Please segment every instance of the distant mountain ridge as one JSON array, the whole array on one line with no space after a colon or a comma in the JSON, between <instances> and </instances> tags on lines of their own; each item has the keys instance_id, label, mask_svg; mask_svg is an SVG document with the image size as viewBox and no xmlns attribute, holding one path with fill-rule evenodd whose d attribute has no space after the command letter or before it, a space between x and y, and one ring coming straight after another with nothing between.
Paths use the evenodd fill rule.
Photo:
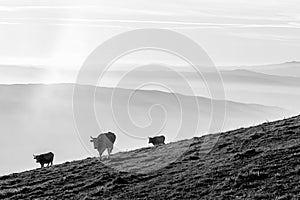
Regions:
<instances>
[{"instance_id":1,"label":"distant mountain ridge","mask_svg":"<svg viewBox=\"0 0 300 200\"><path fill-rule=\"evenodd\" d=\"M240 68L249 70L263 73L271 75L285 76L296 77L300 78L300 62L298 61L290 61L292 62L287 62L279 64L260 65L254 66L247 66L229 67L232 69L240 69Z\"/></svg>"},{"instance_id":2,"label":"distant mountain ridge","mask_svg":"<svg viewBox=\"0 0 300 200\"><path fill-rule=\"evenodd\" d=\"M0 76L1 80L0 84L29 83L52 83L75 82L77 74L79 69L78 70L64 69L51 69L44 67L27 66L9 65L0 65ZM296 61L292 61L279 64L260 65L250 66L238 66L216 67L219 71L244 70L260 73L267 75L271 75L278 76L282 78L285 76L292 78L296 77L300 78L300 62ZM194 74L195 70L191 67L187 67L171 66L159 64L152 64L155 68L151 68L151 63L148 68L143 68L144 72L151 73L163 72L163 74L167 73L169 69L183 73L190 74ZM112 70L110 73L126 72L126 66L121 70ZM209 68L201 68L200 73L210 73Z\"/></svg>"},{"instance_id":3,"label":"distant mountain ridge","mask_svg":"<svg viewBox=\"0 0 300 200\"><path fill-rule=\"evenodd\" d=\"M238 102L260 104L280 107L297 112L300 108L300 81L299 62L294 61L281 64L263 66L249 66L218 68L223 80L224 91L228 99L234 101ZM176 92L184 95L191 95L185 88L186 83L177 79L182 78L190 84L190 87L194 89L194 95L199 96L210 97L209 90L201 74L189 71L183 71L179 74L171 73L167 70L169 66L159 65L153 64L153 68L149 64L145 71L139 70L130 71L126 76L127 78L118 87L133 89L137 87L147 79L160 84L166 85L170 88L176 89ZM49 70L40 68L13 66L12 68L6 67L0 68L0 84L25 84L32 83L36 84L43 83L49 84L58 83L75 83L78 71L74 70ZM101 82L101 87L115 87L127 72L125 68L121 71L115 70L106 73ZM205 80L213 82L215 81L217 74L206 71L201 73L209 80ZM164 88L156 87L152 85L147 88L140 88L147 90L153 90L168 91ZM186 68L175 66L177 70ZM157 70L164 69L161 71ZM94 72L89 73L94 74Z\"/></svg>"},{"instance_id":4,"label":"distant mountain ridge","mask_svg":"<svg viewBox=\"0 0 300 200\"><path fill-rule=\"evenodd\" d=\"M241 77L241 79L237 81L242 82L248 82L254 84L260 84L258 83L267 84L274 84L284 86L284 85L289 86L291 86L300 87L300 77L289 76L277 75L271 75L266 73L248 70L249 69L236 69L234 70L227 70L221 71L221 73L222 77L225 82L229 82L237 79L233 79L236 78Z\"/></svg>"}]
</instances>

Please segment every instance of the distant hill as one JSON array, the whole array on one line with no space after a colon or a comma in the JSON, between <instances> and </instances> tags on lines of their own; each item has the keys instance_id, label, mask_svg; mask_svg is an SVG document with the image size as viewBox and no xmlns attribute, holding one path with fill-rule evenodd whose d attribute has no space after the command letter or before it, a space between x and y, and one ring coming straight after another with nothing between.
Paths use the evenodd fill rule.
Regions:
<instances>
[{"instance_id":1,"label":"distant hill","mask_svg":"<svg viewBox=\"0 0 300 200\"><path fill-rule=\"evenodd\" d=\"M144 148L126 152L115 153L109 161L101 162L96 158L88 158L76 161L68 162L48 168L38 169L8 175L0 177L0 199L7 199L285 199L298 200L300 192L299 184L300 180L300 116L291 118L227 132L199 137L167 144L162 146ZM188 147L178 159L156 170L151 169L155 165L161 165L165 162L172 160L172 156L184 146ZM118 171L118 165L122 171Z\"/></svg>"},{"instance_id":2,"label":"distant hill","mask_svg":"<svg viewBox=\"0 0 300 200\"><path fill-rule=\"evenodd\" d=\"M264 105L276 106L295 111L295 115L300 109L300 77L277 75L273 75L246 69L224 69L219 71L225 91L226 97L229 100L245 103L263 104ZM185 83L180 78L181 75L191 86L194 89L195 95L209 97L209 92L210 88L207 87L206 83L213 83L218 79L217 74L209 72L203 72L199 74L192 72L178 72L162 70L162 71L151 69L153 70L141 70L131 71L122 82L121 87L131 89L137 87L140 83L144 83L145 80L149 80L166 85L172 89L175 89L177 93L189 95L185 88ZM126 71L115 71L106 73L103 81L104 85L110 81L111 81L110 86L118 83L119 79L127 73ZM150 86L150 90L152 88L158 90L166 91L165 88Z\"/></svg>"},{"instance_id":3,"label":"distant hill","mask_svg":"<svg viewBox=\"0 0 300 200\"><path fill-rule=\"evenodd\" d=\"M260 104L280 107L293 111L294 116L300 109L300 85L299 62L294 61L280 64L255 66L243 66L221 67L218 68L222 77L225 93L228 100L244 103ZM105 73L101 80L101 87L116 87L122 78L122 84L117 87L132 89L140 86L140 83L150 82L165 85L176 93L187 95L191 95L184 86L188 83L194 91L196 96L210 97L209 89L206 84L208 82L213 83L216 79L216 75L208 71L202 71L198 75L191 66L171 66L165 65L149 64L141 69L132 71L132 67L127 65ZM35 67L17 66L0 66L0 84L25 84L32 83L36 84L41 83L51 84L56 83L75 83L78 71L65 69L48 69ZM167 91L167 89L154 84L150 85L140 90L152 90ZM94 70L89 74L94 75ZM204 76L207 80L203 80ZM126 73L126 78L123 77Z\"/></svg>"},{"instance_id":4,"label":"distant hill","mask_svg":"<svg viewBox=\"0 0 300 200\"><path fill-rule=\"evenodd\" d=\"M232 69L245 69L263 73L271 75L284 76L296 77L300 77L300 62L296 61L290 61L292 62L288 62L277 64L262 65L252 66L241 66L229 67Z\"/></svg>"},{"instance_id":5,"label":"distant hill","mask_svg":"<svg viewBox=\"0 0 300 200\"><path fill-rule=\"evenodd\" d=\"M225 84L235 83L268 86L285 86L300 87L300 77L289 76L279 75L271 75L266 73L258 72L254 71L254 68L252 71L248 69L239 69L225 70L219 70L220 75L222 78ZM196 71L192 72L182 72L174 73L174 71L170 71L164 70L160 71L150 70L138 70L130 72L130 78L124 82L124 87L128 88L135 83L146 77L150 79L167 82L167 79L170 84L178 87L181 84L176 85L176 80L179 74L186 78L186 80L191 81L191 82L196 81L200 84L205 80L208 81L215 81L216 74L211 72L204 72L196 73ZM120 77L125 75L126 71L113 71L106 74L106 75L112 78L115 77ZM203 75L203 77L200 76Z\"/></svg>"},{"instance_id":6,"label":"distant hill","mask_svg":"<svg viewBox=\"0 0 300 200\"><path fill-rule=\"evenodd\" d=\"M0 157L1 163L0 174L8 173L36 167L36 164L32 158L32 154L54 151L56 162L86 157L97 153L89 141L89 136L98 136L100 129L95 128L90 119L83 114L81 120L84 124L85 130L77 135L73 112L72 102L73 84L56 84L50 85L32 84L24 85L0 85L0 118L1 122L0 131ZM95 96L95 113L102 131L112 131L117 134L116 147L113 152L148 146L147 137L154 135L162 128L168 142L204 135L208 133L212 113L211 102L216 101L217 105L223 102L205 98L180 95L157 91L144 91L124 89L113 90L117 96L113 102L115 106L111 106L112 88L97 88ZM226 116L223 130L227 130L261 123L268 120L273 120L290 116L290 112L282 108L253 104L248 104L226 101ZM82 90L77 99L84 105L93 100L94 96L88 97L87 92L94 92L95 88L90 86L82 86ZM194 114L199 115L199 128L197 133L193 128L195 116ZM121 120L117 120L122 129L128 131L127 136L115 123L115 117L121 117ZM196 98L199 103L199 113L196 109L193 102ZM163 105L165 110L158 106L150 107L157 104ZM222 112L215 106L216 113ZM135 124L128 120L131 117ZM182 125L182 117L186 123ZM133 97L128 103L129 96ZM87 110L83 105L82 110ZM114 113L111 112L114 107ZM131 116L122 116L127 114Z\"/></svg>"},{"instance_id":7,"label":"distant hill","mask_svg":"<svg viewBox=\"0 0 300 200\"><path fill-rule=\"evenodd\" d=\"M24 66L12 65L0 65L0 84L24 84L33 83L37 84L42 83L67 83L74 82L74 81L76 77L76 71L67 70L61 69L62 70L49 69L41 67Z\"/></svg>"},{"instance_id":8,"label":"distant hill","mask_svg":"<svg viewBox=\"0 0 300 200\"><path fill-rule=\"evenodd\" d=\"M269 86L275 86L273 87L280 86L299 87L300 89L300 77L287 76L279 75L271 75L253 71L242 69L238 69L234 70L225 70L220 72L225 83L233 83L250 84L254 86L256 85Z\"/></svg>"}]
</instances>

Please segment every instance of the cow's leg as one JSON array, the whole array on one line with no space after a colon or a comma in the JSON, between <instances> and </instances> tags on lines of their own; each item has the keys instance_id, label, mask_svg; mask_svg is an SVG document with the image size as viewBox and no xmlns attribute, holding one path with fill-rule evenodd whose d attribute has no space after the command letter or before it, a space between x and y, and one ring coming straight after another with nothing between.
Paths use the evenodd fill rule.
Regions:
<instances>
[{"instance_id":1,"label":"cow's leg","mask_svg":"<svg viewBox=\"0 0 300 200\"><path fill-rule=\"evenodd\" d=\"M110 152L111 152L110 148L107 148L108 156L108 160L110 157Z\"/></svg>"},{"instance_id":2,"label":"cow's leg","mask_svg":"<svg viewBox=\"0 0 300 200\"><path fill-rule=\"evenodd\" d=\"M41 164L41 168L45 167L44 166L44 163L39 163Z\"/></svg>"},{"instance_id":3,"label":"cow's leg","mask_svg":"<svg viewBox=\"0 0 300 200\"><path fill-rule=\"evenodd\" d=\"M51 167L53 165L53 161L51 161L50 165L51 163Z\"/></svg>"},{"instance_id":4,"label":"cow's leg","mask_svg":"<svg viewBox=\"0 0 300 200\"><path fill-rule=\"evenodd\" d=\"M110 155L113 149L113 147L111 147L107 149L108 153L108 160L110 157Z\"/></svg>"},{"instance_id":5,"label":"cow's leg","mask_svg":"<svg viewBox=\"0 0 300 200\"><path fill-rule=\"evenodd\" d=\"M98 149L99 155L99 159L101 162L102 155L105 150L106 149Z\"/></svg>"}]
</instances>

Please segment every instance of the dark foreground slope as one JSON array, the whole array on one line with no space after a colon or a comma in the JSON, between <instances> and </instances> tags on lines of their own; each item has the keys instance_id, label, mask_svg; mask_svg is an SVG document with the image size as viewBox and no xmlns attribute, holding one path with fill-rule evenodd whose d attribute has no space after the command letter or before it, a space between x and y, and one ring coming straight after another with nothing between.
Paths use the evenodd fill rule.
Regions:
<instances>
[{"instance_id":1,"label":"dark foreground slope","mask_svg":"<svg viewBox=\"0 0 300 200\"><path fill-rule=\"evenodd\" d=\"M15 199L32 199L36 198L49 199L180 199L299 199L300 194L300 116L269 123L253 127L240 129L220 134L219 140L207 155L203 144L215 139L219 135L212 135L169 144L158 148L149 148L139 149L131 152L115 154L110 162L120 162L118 155L134 156L142 152L152 154L159 149L170 148L179 144L190 146L186 152L177 160L164 168L144 174L137 174L126 172L119 172L107 167L95 158L88 158L84 160L70 162L43 169L38 169L0 177L0 198ZM141 164L137 161L136 165Z\"/></svg>"}]
</instances>

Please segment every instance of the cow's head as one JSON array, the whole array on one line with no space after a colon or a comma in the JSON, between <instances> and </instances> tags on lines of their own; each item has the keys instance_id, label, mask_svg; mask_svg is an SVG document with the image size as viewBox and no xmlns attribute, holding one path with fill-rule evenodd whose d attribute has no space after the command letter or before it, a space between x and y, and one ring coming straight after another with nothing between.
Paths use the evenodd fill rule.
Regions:
<instances>
[{"instance_id":1,"label":"cow's head","mask_svg":"<svg viewBox=\"0 0 300 200\"><path fill-rule=\"evenodd\" d=\"M90 142L92 142L94 146L94 149L97 149L97 145L98 147L97 142L97 138L95 138L91 136L90 135L91 140L90 138Z\"/></svg>"},{"instance_id":2,"label":"cow's head","mask_svg":"<svg viewBox=\"0 0 300 200\"><path fill-rule=\"evenodd\" d=\"M40 155L33 155L33 157L36 161L38 163L40 161L39 156Z\"/></svg>"},{"instance_id":3,"label":"cow's head","mask_svg":"<svg viewBox=\"0 0 300 200\"><path fill-rule=\"evenodd\" d=\"M149 142L147 143L153 143L153 139L154 138L148 137L149 138Z\"/></svg>"}]
</instances>

